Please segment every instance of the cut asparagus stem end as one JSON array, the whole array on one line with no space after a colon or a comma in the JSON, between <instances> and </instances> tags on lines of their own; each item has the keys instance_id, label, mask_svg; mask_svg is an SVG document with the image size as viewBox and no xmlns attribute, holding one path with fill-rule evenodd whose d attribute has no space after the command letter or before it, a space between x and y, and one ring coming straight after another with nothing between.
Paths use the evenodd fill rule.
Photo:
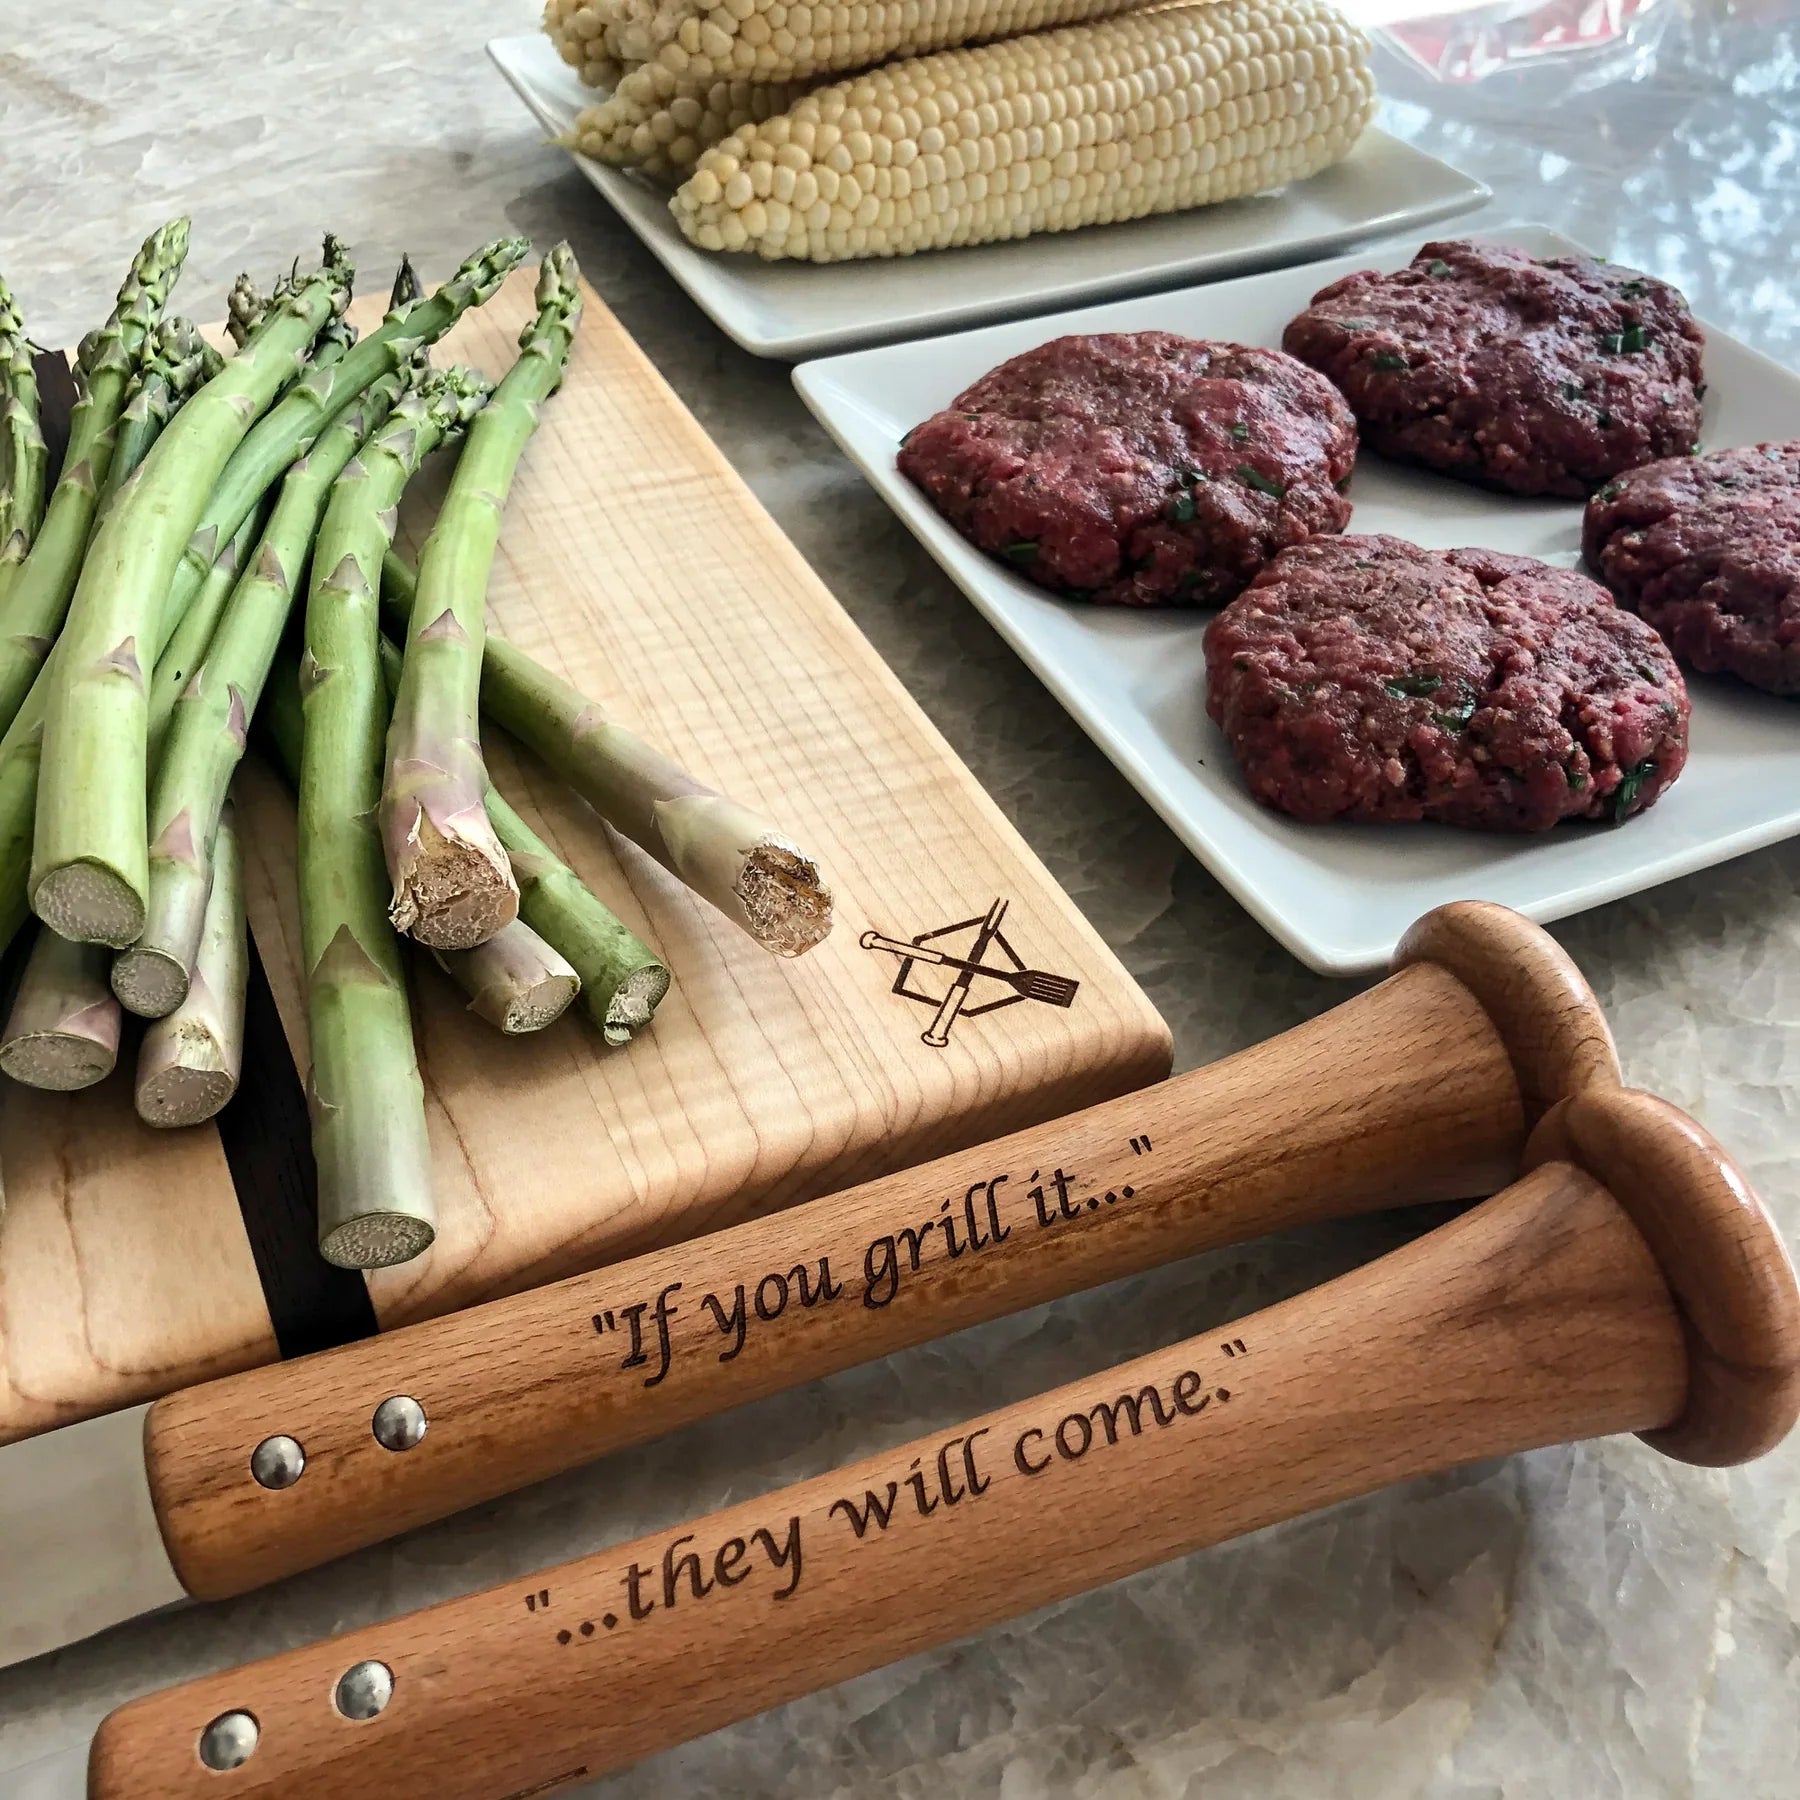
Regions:
<instances>
[{"instance_id":1,"label":"cut asparagus stem end","mask_svg":"<svg viewBox=\"0 0 1800 1800\"><path fill-rule=\"evenodd\" d=\"M658 1006L669 990L671 978L668 970L659 963L632 971L620 983L608 1003L602 1033L604 1041L615 1048L630 1042L638 1032L650 1024Z\"/></svg>"},{"instance_id":2,"label":"cut asparagus stem end","mask_svg":"<svg viewBox=\"0 0 1800 1800\"><path fill-rule=\"evenodd\" d=\"M500 866L477 845L441 834L428 817L421 815L400 881L395 888L390 914L395 928L431 949L464 950L484 943L517 918L519 893L496 843Z\"/></svg>"},{"instance_id":3,"label":"cut asparagus stem end","mask_svg":"<svg viewBox=\"0 0 1800 1800\"><path fill-rule=\"evenodd\" d=\"M386 1267L406 1262L427 1250L435 1239L435 1228L429 1223L409 1214L373 1212L350 1218L321 1237L320 1250L325 1260L342 1269L368 1269Z\"/></svg>"},{"instance_id":4,"label":"cut asparagus stem end","mask_svg":"<svg viewBox=\"0 0 1800 1800\"><path fill-rule=\"evenodd\" d=\"M543 1029L562 1015L579 993L579 980L571 976L547 975L530 988L517 993L498 1015L488 1019L507 1035L523 1035ZM488 1017L478 1002L472 1004L472 1009Z\"/></svg>"},{"instance_id":5,"label":"cut asparagus stem end","mask_svg":"<svg viewBox=\"0 0 1800 1800\"><path fill-rule=\"evenodd\" d=\"M135 1099L136 1110L145 1123L161 1129L196 1125L214 1117L235 1094L237 1083L234 1074L222 1066L199 1067L189 1063L177 1063L145 1070L148 1055L140 1059ZM193 1041L187 1049L191 1056L217 1055L216 1046ZM147 1037L145 1048L147 1053L151 1043Z\"/></svg>"},{"instance_id":6,"label":"cut asparagus stem end","mask_svg":"<svg viewBox=\"0 0 1800 1800\"><path fill-rule=\"evenodd\" d=\"M99 1035L90 1035L85 1031L43 1031L10 1039L0 1047L0 1071L24 1085L48 1091L73 1091L87 1088L106 1078L115 1066L119 1023L115 1008L109 1037L101 1021L90 1021L99 1028Z\"/></svg>"},{"instance_id":7,"label":"cut asparagus stem end","mask_svg":"<svg viewBox=\"0 0 1800 1800\"><path fill-rule=\"evenodd\" d=\"M137 944L121 952L113 962L110 979L113 992L128 1011L148 1019L161 1019L176 1011L188 997L189 971L178 959L161 950Z\"/></svg>"},{"instance_id":8,"label":"cut asparagus stem end","mask_svg":"<svg viewBox=\"0 0 1800 1800\"><path fill-rule=\"evenodd\" d=\"M144 900L128 881L104 865L85 859L50 869L30 895L33 912L51 929L69 941L124 948L133 944L144 929Z\"/></svg>"},{"instance_id":9,"label":"cut asparagus stem end","mask_svg":"<svg viewBox=\"0 0 1800 1800\"><path fill-rule=\"evenodd\" d=\"M542 1029L562 1014L581 991L581 980L573 966L522 919L516 919L486 942L470 950L432 952L441 969L469 996L470 1010L505 1034L519 1035Z\"/></svg>"},{"instance_id":10,"label":"cut asparagus stem end","mask_svg":"<svg viewBox=\"0 0 1800 1800\"><path fill-rule=\"evenodd\" d=\"M50 931L40 931L24 970L0 1043L0 1070L25 1085L57 1091L74 1091L104 1079L115 1065L121 1025L119 1006L106 987L105 951L65 940Z\"/></svg>"},{"instance_id":11,"label":"cut asparagus stem end","mask_svg":"<svg viewBox=\"0 0 1800 1800\"><path fill-rule=\"evenodd\" d=\"M750 934L766 949L785 957L799 957L828 937L832 926L832 894L822 881L817 865L792 845L767 840L749 851L735 886Z\"/></svg>"}]
</instances>

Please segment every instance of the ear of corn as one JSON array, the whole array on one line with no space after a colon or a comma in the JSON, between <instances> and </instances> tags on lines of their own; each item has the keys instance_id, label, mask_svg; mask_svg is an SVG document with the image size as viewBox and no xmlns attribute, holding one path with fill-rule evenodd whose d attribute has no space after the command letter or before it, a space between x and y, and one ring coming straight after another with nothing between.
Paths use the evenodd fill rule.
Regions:
<instances>
[{"instance_id":1,"label":"ear of corn","mask_svg":"<svg viewBox=\"0 0 1800 1800\"><path fill-rule=\"evenodd\" d=\"M611 166L635 167L650 175L686 174L704 151L743 127L758 124L788 109L814 85L806 80L764 83L733 79L690 81L673 75L659 65L646 65L623 75L610 98L583 111L566 141L567 147Z\"/></svg>"},{"instance_id":2,"label":"ear of corn","mask_svg":"<svg viewBox=\"0 0 1800 1800\"><path fill-rule=\"evenodd\" d=\"M544 24L564 55L593 85L608 85L620 69L653 64L690 82L734 76L766 82L854 70L888 60L1105 17L1144 4L1144 0L819 0L813 5L800 0L548 0Z\"/></svg>"},{"instance_id":3,"label":"ear of corn","mask_svg":"<svg viewBox=\"0 0 1800 1800\"><path fill-rule=\"evenodd\" d=\"M622 71L619 63L611 57L604 41L605 22L591 0L546 0L543 25L563 60L575 68L584 82L594 87L611 87Z\"/></svg>"},{"instance_id":4,"label":"ear of corn","mask_svg":"<svg viewBox=\"0 0 1800 1800\"><path fill-rule=\"evenodd\" d=\"M1265 191L1306 177L1345 155L1370 119L1375 100L1367 40L1321 0L1216 0L901 62L808 94L782 115L738 130L704 155L670 204L680 228L699 247L813 261L833 261L1000 240L1167 212Z\"/></svg>"}]
</instances>

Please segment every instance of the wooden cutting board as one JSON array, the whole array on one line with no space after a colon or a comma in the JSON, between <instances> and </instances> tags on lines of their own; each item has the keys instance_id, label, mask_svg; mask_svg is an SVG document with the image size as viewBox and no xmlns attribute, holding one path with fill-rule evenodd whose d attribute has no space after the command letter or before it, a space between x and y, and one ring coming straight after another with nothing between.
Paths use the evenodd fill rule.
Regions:
<instances>
[{"instance_id":1,"label":"wooden cutting board","mask_svg":"<svg viewBox=\"0 0 1800 1800\"><path fill-rule=\"evenodd\" d=\"M676 982L648 1035L613 1052L574 1014L532 1038L507 1040L462 1010L459 995L421 958L413 992L441 1218L437 1246L414 1263L364 1279L326 1269L311 1249L311 1172L298 1071L307 1066L294 892L294 811L276 777L252 760L241 774L253 933L268 985L252 989L253 1069L219 1126L156 1134L131 1114L127 1052L111 1082L84 1095L0 1094L0 1157L9 1197L0 1228L0 1442L218 1373L458 1307L838 1188L1160 1079L1170 1068L1170 1035L1152 1007L606 308L590 292L568 382L548 407L514 489L490 592L492 624L704 778L762 812L817 856L836 894L836 929L824 946L793 962L766 955L504 740L489 743L495 780L600 895L665 956ZM1033 966L1080 983L1068 1009L1025 1000L983 975L942 1047L922 1042L946 974L919 966L898 994L899 957L861 943L864 932L932 942L995 967ZM457 330L445 353L498 374L532 308L529 270ZM415 543L446 471L430 470L401 527Z\"/></svg>"}]
</instances>

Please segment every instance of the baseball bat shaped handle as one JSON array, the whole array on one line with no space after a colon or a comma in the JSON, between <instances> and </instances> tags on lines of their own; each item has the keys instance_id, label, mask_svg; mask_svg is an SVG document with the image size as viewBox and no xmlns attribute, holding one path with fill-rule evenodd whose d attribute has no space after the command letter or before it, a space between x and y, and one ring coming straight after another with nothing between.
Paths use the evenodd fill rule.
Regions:
<instances>
[{"instance_id":1,"label":"baseball bat shaped handle","mask_svg":"<svg viewBox=\"0 0 1800 1800\"><path fill-rule=\"evenodd\" d=\"M203 1599L239 1593L729 1408L951 1332L1224 1244L1375 1209L1490 1194L1518 1175L1528 1129L1557 1102L1591 1084L1617 1085L1617 1063L1599 1006L1567 958L1542 930L1498 906L1464 905L1433 912L1414 929L1390 978L1282 1036L1156 1086L728 1230L317 1355L231 1376L160 1399L146 1417L146 1464L166 1548L187 1592ZM299 1448L281 1485L263 1485L257 1450L274 1439Z\"/></svg>"},{"instance_id":2,"label":"baseball bat shaped handle","mask_svg":"<svg viewBox=\"0 0 1800 1800\"><path fill-rule=\"evenodd\" d=\"M1359 1271L1203 1336L794 1486L538 1575L131 1703L102 1723L90 1761L91 1800L213 1800L329 1793L336 1800L503 1800L555 1791L845 1678L1205 1546L1415 1476L1559 1441L1638 1431L1678 1458L1725 1464L1772 1448L1800 1411L1800 1289L1776 1228L1717 1146L1673 1107L1633 1091L1596 1086L1568 1102L1535 1148L1548 1158L1494 1198Z\"/></svg>"}]
</instances>

